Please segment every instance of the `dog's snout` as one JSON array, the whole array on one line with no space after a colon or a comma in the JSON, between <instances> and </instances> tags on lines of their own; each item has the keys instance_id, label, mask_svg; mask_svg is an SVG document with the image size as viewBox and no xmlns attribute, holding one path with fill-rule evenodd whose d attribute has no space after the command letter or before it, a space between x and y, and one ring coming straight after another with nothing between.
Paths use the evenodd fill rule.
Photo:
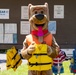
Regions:
<instances>
[{"instance_id":1,"label":"dog's snout","mask_svg":"<svg viewBox=\"0 0 76 75\"><path fill-rule=\"evenodd\" d=\"M35 16L38 20L42 20L44 17L44 15L42 14L36 14Z\"/></svg>"}]
</instances>

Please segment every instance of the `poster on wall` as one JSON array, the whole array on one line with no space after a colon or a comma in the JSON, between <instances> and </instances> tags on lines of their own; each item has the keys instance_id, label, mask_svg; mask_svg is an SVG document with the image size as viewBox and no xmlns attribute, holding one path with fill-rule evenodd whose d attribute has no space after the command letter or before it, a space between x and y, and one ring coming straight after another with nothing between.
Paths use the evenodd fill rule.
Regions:
<instances>
[{"instance_id":1,"label":"poster on wall","mask_svg":"<svg viewBox=\"0 0 76 75\"><path fill-rule=\"evenodd\" d=\"M3 23L0 23L0 43L3 43L3 32L4 34L3 27Z\"/></svg>"},{"instance_id":2,"label":"poster on wall","mask_svg":"<svg viewBox=\"0 0 76 75\"><path fill-rule=\"evenodd\" d=\"M5 28L4 32L5 30L4 34L5 32L4 37L4 43L17 43L17 24L15 23L5 23Z\"/></svg>"},{"instance_id":3,"label":"poster on wall","mask_svg":"<svg viewBox=\"0 0 76 75\"><path fill-rule=\"evenodd\" d=\"M17 24L15 23L4 23L6 24L0 23L0 43L4 43L8 44L6 43L16 44L17 42Z\"/></svg>"},{"instance_id":4,"label":"poster on wall","mask_svg":"<svg viewBox=\"0 0 76 75\"><path fill-rule=\"evenodd\" d=\"M54 18L59 18L63 19L64 17L64 5L54 5Z\"/></svg>"},{"instance_id":5,"label":"poster on wall","mask_svg":"<svg viewBox=\"0 0 76 75\"><path fill-rule=\"evenodd\" d=\"M3 23L0 23L0 34L3 34Z\"/></svg>"},{"instance_id":6,"label":"poster on wall","mask_svg":"<svg viewBox=\"0 0 76 75\"><path fill-rule=\"evenodd\" d=\"M5 33L17 33L17 24L15 23L5 23Z\"/></svg>"},{"instance_id":7,"label":"poster on wall","mask_svg":"<svg viewBox=\"0 0 76 75\"><path fill-rule=\"evenodd\" d=\"M29 21L22 21L20 22L20 26L21 30L20 28L20 34L24 34L23 35L31 33L30 32L30 25Z\"/></svg>"},{"instance_id":8,"label":"poster on wall","mask_svg":"<svg viewBox=\"0 0 76 75\"><path fill-rule=\"evenodd\" d=\"M5 34L4 37L4 43L13 43L13 34Z\"/></svg>"},{"instance_id":9,"label":"poster on wall","mask_svg":"<svg viewBox=\"0 0 76 75\"><path fill-rule=\"evenodd\" d=\"M0 9L0 19L9 19L9 9Z\"/></svg>"},{"instance_id":10,"label":"poster on wall","mask_svg":"<svg viewBox=\"0 0 76 75\"><path fill-rule=\"evenodd\" d=\"M4 43L9 43L16 44L17 42L17 34L4 34Z\"/></svg>"},{"instance_id":11,"label":"poster on wall","mask_svg":"<svg viewBox=\"0 0 76 75\"><path fill-rule=\"evenodd\" d=\"M49 32L52 34L56 34L56 21L49 21L48 28Z\"/></svg>"},{"instance_id":12,"label":"poster on wall","mask_svg":"<svg viewBox=\"0 0 76 75\"><path fill-rule=\"evenodd\" d=\"M28 15L28 6L21 6L21 19L28 19L29 18Z\"/></svg>"},{"instance_id":13,"label":"poster on wall","mask_svg":"<svg viewBox=\"0 0 76 75\"><path fill-rule=\"evenodd\" d=\"M3 43L3 34L0 33L0 43Z\"/></svg>"}]
</instances>

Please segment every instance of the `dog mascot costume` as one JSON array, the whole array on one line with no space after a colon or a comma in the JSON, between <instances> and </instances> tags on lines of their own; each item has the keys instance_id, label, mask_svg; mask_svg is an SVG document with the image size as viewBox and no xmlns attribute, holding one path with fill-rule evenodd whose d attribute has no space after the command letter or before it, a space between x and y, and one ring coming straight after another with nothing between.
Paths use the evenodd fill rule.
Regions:
<instances>
[{"instance_id":1,"label":"dog mascot costume","mask_svg":"<svg viewBox=\"0 0 76 75\"><path fill-rule=\"evenodd\" d=\"M31 30L31 34L27 35L23 43L23 50L22 48L21 53L22 57L28 60L28 75L52 75L52 68L53 58L57 56L57 49L55 48L59 47L55 40L55 39L51 33L50 34L48 30L49 14L48 3L43 4L45 5L34 5L30 4L28 5L29 11L29 19Z\"/></svg>"}]
</instances>

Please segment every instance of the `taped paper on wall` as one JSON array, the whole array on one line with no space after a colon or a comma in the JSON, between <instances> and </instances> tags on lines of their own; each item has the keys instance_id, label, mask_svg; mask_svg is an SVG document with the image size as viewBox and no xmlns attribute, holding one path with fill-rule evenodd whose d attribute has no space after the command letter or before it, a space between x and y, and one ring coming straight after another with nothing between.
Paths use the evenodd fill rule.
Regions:
<instances>
[{"instance_id":1,"label":"taped paper on wall","mask_svg":"<svg viewBox=\"0 0 76 75\"><path fill-rule=\"evenodd\" d=\"M49 21L48 28L49 32L53 33L51 34L56 34L56 21Z\"/></svg>"},{"instance_id":2,"label":"taped paper on wall","mask_svg":"<svg viewBox=\"0 0 76 75\"><path fill-rule=\"evenodd\" d=\"M17 33L17 24L15 23L5 23L5 33Z\"/></svg>"},{"instance_id":3,"label":"taped paper on wall","mask_svg":"<svg viewBox=\"0 0 76 75\"><path fill-rule=\"evenodd\" d=\"M64 16L64 5L54 5L54 18L62 18L63 20Z\"/></svg>"},{"instance_id":4,"label":"taped paper on wall","mask_svg":"<svg viewBox=\"0 0 76 75\"><path fill-rule=\"evenodd\" d=\"M9 9L0 9L0 19L9 19Z\"/></svg>"},{"instance_id":5,"label":"taped paper on wall","mask_svg":"<svg viewBox=\"0 0 76 75\"><path fill-rule=\"evenodd\" d=\"M4 43L13 43L13 34L5 34L4 37Z\"/></svg>"},{"instance_id":6,"label":"taped paper on wall","mask_svg":"<svg viewBox=\"0 0 76 75\"><path fill-rule=\"evenodd\" d=\"M30 32L30 25L29 21L21 21L20 26L21 30L20 28L20 34L29 34Z\"/></svg>"},{"instance_id":7,"label":"taped paper on wall","mask_svg":"<svg viewBox=\"0 0 76 75\"><path fill-rule=\"evenodd\" d=\"M3 23L0 23L0 34L3 34Z\"/></svg>"},{"instance_id":8,"label":"taped paper on wall","mask_svg":"<svg viewBox=\"0 0 76 75\"><path fill-rule=\"evenodd\" d=\"M3 34L0 34L0 43L3 43Z\"/></svg>"},{"instance_id":9,"label":"taped paper on wall","mask_svg":"<svg viewBox=\"0 0 76 75\"><path fill-rule=\"evenodd\" d=\"M21 19L28 19L28 6L21 6Z\"/></svg>"}]
</instances>

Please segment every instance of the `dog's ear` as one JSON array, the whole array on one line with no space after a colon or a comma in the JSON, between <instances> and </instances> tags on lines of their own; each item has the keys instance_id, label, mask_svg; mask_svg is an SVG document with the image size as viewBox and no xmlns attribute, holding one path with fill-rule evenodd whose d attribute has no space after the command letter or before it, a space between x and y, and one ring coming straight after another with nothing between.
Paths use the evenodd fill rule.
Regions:
<instances>
[{"instance_id":1,"label":"dog's ear","mask_svg":"<svg viewBox=\"0 0 76 75\"><path fill-rule=\"evenodd\" d=\"M47 9L47 14L48 20L49 22L49 7L47 2L46 1L45 5Z\"/></svg>"},{"instance_id":2,"label":"dog's ear","mask_svg":"<svg viewBox=\"0 0 76 75\"><path fill-rule=\"evenodd\" d=\"M28 15L30 19L30 8L32 5L33 4L29 4L28 7Z\"/></svg>"}]
</instances>

